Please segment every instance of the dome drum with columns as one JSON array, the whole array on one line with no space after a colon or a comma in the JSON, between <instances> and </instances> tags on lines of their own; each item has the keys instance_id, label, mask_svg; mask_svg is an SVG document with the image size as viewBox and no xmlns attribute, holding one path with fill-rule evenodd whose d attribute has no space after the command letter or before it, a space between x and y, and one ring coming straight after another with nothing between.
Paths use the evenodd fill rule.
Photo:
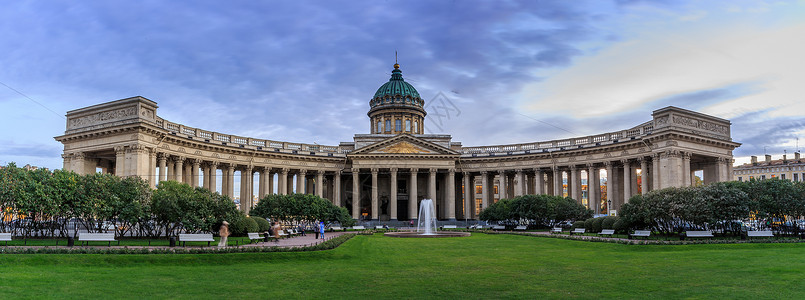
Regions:
<instances>
[{"instance_id":1,"label":"dome drum with columns","mask_svg":"<svg viewBox=\"0 0 805 300\"><path fill-rule=\"evenodd\" d=\"M732 152L739 145L730 138L730 121L675 107L654 110L650 120L627 129L580 137L513 144L466 147L444 134L426 134L423 129L424 104L414 87L403 81L399 66L395 66L391 80L380 88L370 102L371 133L355 134L353 140L332 146L262 139L215 132L171 122L158 116L157 103L142 97L133 97L69 111L65 133L55 138L64 145L64 169L83 174L98 172L111 173L122 177L140 176L155 187L162 181L173 180L208 189L239 199L239 208L247 214L259 198L269 194L308 193L320 196L348 209L355 218L369 223L405 221L417 218L418 202L426 198L435 200L438 218L444 220L476 219L481 210L498 200L526 194L566 195L599 213L615 213L633 195L657 189L692 185L694 172L702 171L705 183L731 180Z\"/></svg>"}]
</instances>

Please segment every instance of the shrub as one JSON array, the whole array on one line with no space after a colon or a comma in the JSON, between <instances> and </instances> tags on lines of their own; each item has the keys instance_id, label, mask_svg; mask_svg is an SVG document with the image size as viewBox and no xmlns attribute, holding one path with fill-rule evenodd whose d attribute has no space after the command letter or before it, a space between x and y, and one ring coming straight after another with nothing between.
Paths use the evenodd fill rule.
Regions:
<instances>
[{"instance_id":1,"label":"shrub","mask_svg":"<svg viewBox=\"0 0 805 300\"><path fill-rule=\"evenodd\" d=\"M270 224L265 218L259 217L252 217L253 220L255 220L258 226L258 231L261 232L267 232L271 225Z\"/></svg>"},{"instance_id":2,"label":"shrub","mask_svg":"<svg viewBox=\"0 0 805 300\"><path fill-rule=\"evenodd\" d=\"M606 216L608 217L603 217L602 220L601 225L602 229L616 229L614 228L614 224L618 219L619 221L619 217L615 216Z\"/></svg>"},{"instance_id":3,"label":"shrub","mask_svg":"<svg viewBox=\"0 0 805 300\"><path fill-rule=\"evenodd\" d=\"M605 217L598 217L600 218L595 218L592 225L592 232L601 232L603 228L604 229L612 229L610 228L605 228L602 226L603 220L604 222Z\"/></svg>"},{"instance_id":4,"label":"shrub","mask_svg":"<svg viewBox=\"0 0 805 300\"><path fill-rule=\"evenodd\" d=\"M600 232L598 231L594 231L593 222L594 224L595 218L590 218L584 221L584 227L587 232Z\"/></svg>"},{"instance_id":5,"label":"shrub","mask_svg":"<svg viewBox=\"0 0 805 300\"><path fill-rule=\"evenodd\" d=\"M249 217L240 217L242 218L237 218L230 223L230 231L232 236L244 236L250 232L257 232L259 228L258 224L253 218Z\"/></svg>"},{"instance_id":6,"label":"shrub","mask_svg":"<svg viewBox=\"0 0 805 300\"><path fill-rule=\"evenodd\" d=\"M574 222L571 228L571 230L578 228L584 228L585 222L586 221L578 221Z\"/></svg>"},{"instance_id":7,"label":"shrub","mask_svg":"<svg viewBox=\"0 0 805 300\"><path fill-rule=\"evenodd\" d=\"M617 219L612 226L616 233L628 233L629 227L628 229L626 222L625 223L624 219L618 218Z\"/></svg>"}]
</instances>

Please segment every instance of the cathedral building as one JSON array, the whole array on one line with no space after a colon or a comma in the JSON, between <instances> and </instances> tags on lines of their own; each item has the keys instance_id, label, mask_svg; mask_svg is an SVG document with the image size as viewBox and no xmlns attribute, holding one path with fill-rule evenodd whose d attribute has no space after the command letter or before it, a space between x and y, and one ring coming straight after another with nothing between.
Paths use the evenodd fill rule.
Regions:
<instances>
[{"instance_id":1,"label":"cathedral building","mask_svg":"<svg viewBox=\"0 0 805 300\"><path fill-rule=\"evenodd\" d=\"M305 144L220 133L176 123L159 117L157 103L143 97L127 98L69 111L64 134L54 138L64 145L64 169L86 174L99 171L123 177L140 176L156 187L160 181L173 180L216 191L233 198L238 184L241 209L248 214L254 203L253 198L271 194L308 193L320 196L349 209L354 219L384 221L417 219L419 200L434 199L439 220L477 219L479 212L497 200L528 194L566 195L600 213L613 214L633 195L661 188L690 186L694 171L703 171L705 183L732 180L732 150L741 145L731 140L729 120L675 107L657 109L634 127L587 136L512 144L464 147L449 135L425 133L424 126L426 116L425 102L414 87L404 80L399 65L395 64L389 81L381 85L369 102L369 133L355 134L353 140L335 145Z\"/></svg>"}]
</instances>

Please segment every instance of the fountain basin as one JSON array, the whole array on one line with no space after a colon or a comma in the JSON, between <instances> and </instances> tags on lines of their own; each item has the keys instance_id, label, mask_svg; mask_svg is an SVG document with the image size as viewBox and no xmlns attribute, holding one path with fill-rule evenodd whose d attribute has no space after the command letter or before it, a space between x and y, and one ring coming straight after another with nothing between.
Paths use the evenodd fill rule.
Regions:
<instances>
[{"instance_id":1,"label":"fountain basin","mask_svg":"<svg viewBox=\"0 0 805 300\"><path fill-rule=\"evenodd\" d=\"M433 238L456 237L465 237L472 235L468 232L443 231L441 231L428 234L424 234L420 232L410 231L404 231L400 232L390 232L384 233L384 236L403 238Z\"/></svg>"}]
</instances>

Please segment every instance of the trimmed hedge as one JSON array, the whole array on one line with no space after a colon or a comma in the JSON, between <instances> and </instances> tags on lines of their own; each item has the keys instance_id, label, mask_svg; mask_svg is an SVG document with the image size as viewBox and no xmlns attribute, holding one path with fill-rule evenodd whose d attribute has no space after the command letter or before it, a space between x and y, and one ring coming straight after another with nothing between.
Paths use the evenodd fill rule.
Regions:
<instances>
[{"instance_id":1,"label":"trimmed hedge","mask_svg":"<svg viewBox=\"0 0 805 300\"><path fill-rule=\"evenodd\" d=\"M585 228L585 221L577 221L575 222L574 222L571 228L571 230L578 228Z\"/></svg>"}]
</instances>

